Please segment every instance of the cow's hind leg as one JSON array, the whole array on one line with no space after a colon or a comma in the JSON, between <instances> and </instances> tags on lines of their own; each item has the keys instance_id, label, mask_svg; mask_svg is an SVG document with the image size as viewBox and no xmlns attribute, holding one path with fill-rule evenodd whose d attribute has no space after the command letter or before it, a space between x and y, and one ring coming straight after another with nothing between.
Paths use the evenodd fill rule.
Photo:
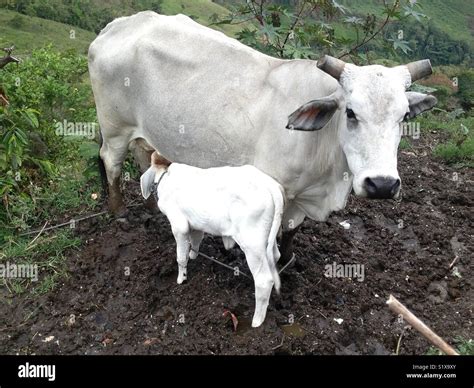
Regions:
<instances>
[{"instance_id":1,"label":"cow's hind leg","mask_svg":"<svg viewBox=\"0 0 474 388\"><path fill-rule=\"evenodd\" d=\"M108 139L104 139L103 143L100 149L100 156L104 164L107 178L108 188L108 202L110 211L114 214L120 216L124 215L126 213L126 209L120 189L120 177L123 163L126 157L128 149L128 142L118 138Z\"/></svg>"}]
</instances>

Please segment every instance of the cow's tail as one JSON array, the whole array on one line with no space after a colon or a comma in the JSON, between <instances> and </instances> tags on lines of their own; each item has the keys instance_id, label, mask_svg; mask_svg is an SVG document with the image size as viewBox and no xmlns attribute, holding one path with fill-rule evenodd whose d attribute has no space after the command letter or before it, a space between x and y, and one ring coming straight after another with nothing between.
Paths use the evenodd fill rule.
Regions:
<instances>
[{"instance_id":1,"label":"cow's tail","mask_svg":"<svg viewBox=\"0 0 474 388\"><path fill-rule=\"evenodd\" d=\"M274 247L277 243L277 235L279 231L281 225L284 209L284 195L282 187L279 184L277 188L273 185L271 185L271 194L273 199L274 207L274 214L270 231L268 236L266 257L274 283L275 288L278 294L280 293L280 286L281 284L279 274L276 265L276 261L273 253Z\"/></svg>"},{"instance_id":2,"label":"cow's tail","mask_svg":"<svg viewBox=\"0 0 474 388\"><path fill-rule=\"evenodd\" d=\"M103 145L103 137L101 132L99 129L99 143L98 164L101 181L103 194L104 199L105 198L106 198L108 194L108 183L106 170L104 162L100 154L100 151Z\"/></svg>"}]
</instances>

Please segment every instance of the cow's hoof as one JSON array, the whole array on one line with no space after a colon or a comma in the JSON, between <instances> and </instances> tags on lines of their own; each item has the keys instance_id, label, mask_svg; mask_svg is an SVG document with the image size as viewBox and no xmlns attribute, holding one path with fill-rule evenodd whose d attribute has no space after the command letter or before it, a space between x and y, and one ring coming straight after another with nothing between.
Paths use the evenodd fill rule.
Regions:
<instances>
[{"instance_id":1,"label":"cow's hoof","mask_svg":"<svg viewBox=\"0 0 474 388\"><path fill-rule=\"evenodd\" d=\"M109 206L109 211L117 218L126 218L129 212L125 205L124 205L117 207L113 206Z\"/></svg>"}]
</instances>

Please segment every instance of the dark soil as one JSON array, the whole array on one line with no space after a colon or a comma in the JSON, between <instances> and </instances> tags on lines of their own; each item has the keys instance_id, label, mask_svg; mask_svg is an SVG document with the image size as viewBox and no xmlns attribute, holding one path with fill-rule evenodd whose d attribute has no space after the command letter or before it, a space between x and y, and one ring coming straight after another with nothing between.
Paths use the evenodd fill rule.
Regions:
<instances>
[{"instance_id":1,"label":"dark soil","mask_svg":"<svg viewBox=\"0 0 474 388\"><path fill-rule=\"evenodd\" d=\"M201 257L188 263L188 282L178 286L174 241L167 219L162 215L151 215L140 202L138 183L127 183L127 199L140 204L131 208L128 220L91 219L80 223L76 231L84 240L83 248L70 252L67 280L53 292L37 297L15 296L1 306L0 354L340 354L394 354L401 334L399 354L425 354L430 346L425 339L397 319L385 304L389 294L393 294L436 332L452 344L457 337L473 338L472 317L473 190L473 170L448 167L432 157L429 147L436 139L436 134L409 150L401 151L399 168L403 184L403 198L398 201L373 201L351 197L345 210L334 214L323 224L306 219L295 239L296 263L282 274L281 296L272 294L266 320L260 328L252 329L250 323L254 308L253 282ZM237 247L227 252L219 238L206 237L201 248L202 252L249 272L243 255ZM333 263L362 263L365 267L365 280L324 277L325 265ZM224 310L229 310L240 320L235 333L229 315L223 316ZM351 224L347 231L338 223L345 220ZM456 255L455 273L449 268Z\"/></svg>"}]
</instances>

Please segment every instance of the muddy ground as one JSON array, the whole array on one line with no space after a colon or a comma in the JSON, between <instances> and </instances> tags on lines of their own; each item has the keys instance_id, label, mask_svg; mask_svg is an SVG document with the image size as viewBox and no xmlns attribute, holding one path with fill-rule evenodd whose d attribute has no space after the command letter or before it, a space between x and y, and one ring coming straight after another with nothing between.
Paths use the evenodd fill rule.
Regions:
<instances>
[{"instance_id":1,"label":"muddy ground","mask_svg":"<svg viewBox=\"0 0 474 388\"><path fill-rule=\"evenodd\" d=\"M127 184L127 200L140 203L132 208L128 220L96 219L81 222L76 230L84 239L83 248L69 253L68 278L53 292L34 299L18 296L1 306L0 354L341 354L394 354L402 332L399 354L425 354L429 347L427 341L400 321L384 306L388 295L393 294L448 342L453 342L456 337L473 338L472 320L473 280L472 256L473 252L473 170L468 168L454 169L431 157L430 149L439 139L439 135L431 134L414 143L414 148L400 152L400 173L403 184L401 201L373 201L351 197L345 210L334 214L324 224L305 220L295 240L296 263L282 274L281 296L272 295L266 320L261 328L251 329L250 323L254 308L253 282L201 257L188 263L188 282L178 286L174 239L165 216L150 214L141 203L137 182ZM206 237L200 251L249 272L244 257L238 248L226 252L219 238ZM365 265L365 280L324 277L325 265L333 262ZM229 310L240 320L235 333L229 316L223 317L224 310ZM351 225L347 231L338 223L345 220ZM456 269L449 267L457 255Z\"/></svg>"}]
</instances>

